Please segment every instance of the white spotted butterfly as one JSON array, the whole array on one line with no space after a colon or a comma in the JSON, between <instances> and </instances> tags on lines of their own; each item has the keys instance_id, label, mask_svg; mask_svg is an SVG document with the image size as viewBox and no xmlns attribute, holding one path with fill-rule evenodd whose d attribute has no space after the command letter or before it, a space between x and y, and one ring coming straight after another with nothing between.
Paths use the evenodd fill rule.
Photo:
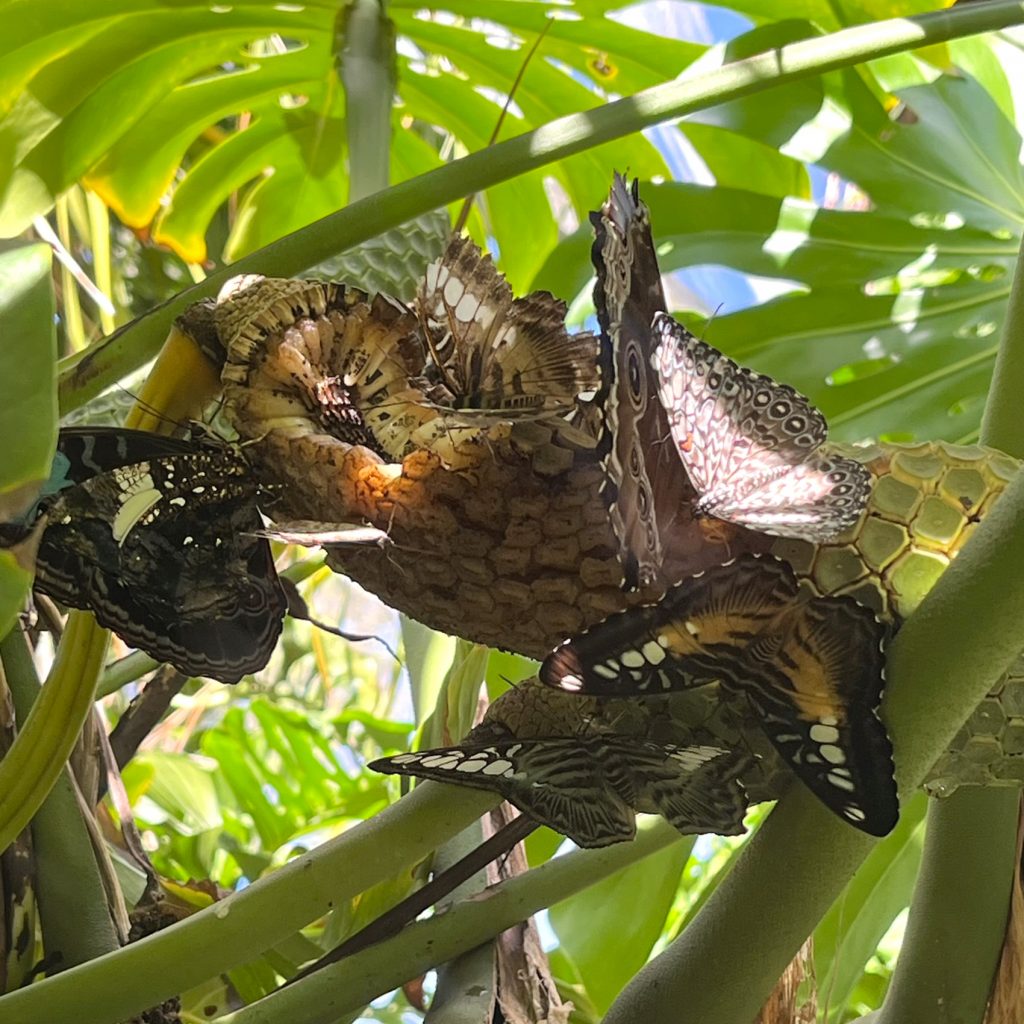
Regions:
<instances>
[{"instance_id":1,"label":"white spotted butterfly","mask_svg":"<svg viewBox=\"0 0 1024 1024\"><path fill-rule=\"evenodd\" d=\"M766 533L819 543L830 539L857 523L872 486L870 472L856 460L819 451L828 434L824 416L793 388L741 366L689 332L671 316L659 312L652 321L657 347L651 361L659 377L659 398L666 411L673 441L698 497L693 513L708 515Z\"/></svg>"}]
</instances>

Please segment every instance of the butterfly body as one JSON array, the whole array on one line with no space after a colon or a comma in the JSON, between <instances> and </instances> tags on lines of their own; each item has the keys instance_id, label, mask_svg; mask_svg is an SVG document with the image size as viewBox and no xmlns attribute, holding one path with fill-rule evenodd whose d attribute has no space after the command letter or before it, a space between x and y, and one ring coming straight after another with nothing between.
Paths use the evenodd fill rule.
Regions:
<instances>
[{"instance_id":1,"label":"butterfly body","mask_svg":"<svg viewBox=\"0 0 1024 1024\"><path fill-rule=\"evenodd\" d=\"M741 366L690 333L666 313L654 316L653 329L658 341L653 359L659 382L659 395L677 452L697 495L693 514L711 516L766 533L819 542L829 540L856 524L868 501L872 475L858 461L819 451L828 436L824 416L794 389Z\"/></svg>"},{"instance_id":2,"label":"butterfly body","mask_svg":"<svg viewBox=\"0 0 1024 1024\"><path fill-rule=\"evenodd\" d=\"M591 257L597 271L594 299L602 332L602 387L598 399L605 413L599 448L605 473L603 492L612 528L620 544L625 586L632 590L662 579L673 530L688 513L693 492L673 453L664 412L658 396L658 382L652 366L655 345L650 326L655 315L666 307L646 206L639 201L636 181L631 190L621 176L616 175L610 197L600 212L591 215L596 235Z\"/></svg>"},{"instance_id":3,"label":"butterfly body","mask_svg":"<svg viewBox=\"0 0 1024 1024\"><path fill-rule=\"evenodd\" d=\"M549 685L597 696L653 696L719 681L729 689L746 695L774 746L802 780L833 810L852 824L876 835L890 831L898 814L890 743L877 713L883 685L886 628L870 610L849 597L813 597L802 595L794 571L782 560L743 555L731 563L710 569L670 589L658 604L631 608L608 619L557 648L542 664L540 679Z\"/></svg>"},{"instance_id":4,"label":"butterfly body","mask_svg":"<svg viewBox=\"0 0 1024 1024\"><path fill-rule=\"evenodd\" d=\"M267 541L251 534L262 526L257 504L260 491L239 451L223 446L164 438L142 432L71 428L61 432L54 472L35 513L47 516L36 561L36 589L69 606L91 610L100 622L131 644L191 675L207 675L230 683L266 664L280 632L286 604Z\"/></svg>"}]
</instances>

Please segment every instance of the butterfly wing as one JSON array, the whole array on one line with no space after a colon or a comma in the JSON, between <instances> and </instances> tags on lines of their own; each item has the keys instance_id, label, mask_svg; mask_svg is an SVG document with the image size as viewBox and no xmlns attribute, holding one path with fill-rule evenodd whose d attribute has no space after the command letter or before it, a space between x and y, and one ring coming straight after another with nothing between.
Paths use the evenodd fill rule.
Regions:
<instances>
[{"instance_id":1,"label":"butterfly wing","mask_svg":"<svg viewBox=\"0 0 1024 1024\"><path fill-rule=\"evenodd\" d=\"M827 542L857 523L870 495L872 476L865 466L853 459L816 452L804 462L756 487L737 501L728 499L716 505L713 514L730 521L739 522L762 532L807 540L816 543Z\"/></svg>"},{"instance_id":2,"label":"butterfly wing","mask_svg":"<svg viewBox=\"0 0 1024 1024\"><path fill-rule=\"evenodd\" d=\"M623 177L616 175L609 198L600 212L590 214L596 236L591 256L597 272L594 299L602 334L600 402L605 413L599 445L605 477L602 491L609 509L611 524L621 548L626 586L631 590L657 579L664 560L664 538L692 493L685 475L678 472L651 362L655 347L650 325L656 313L665 309L665 300L646 206L639 201L636 180L630 190Z\"/></svg>"},{"instance_id":3,"label":"butterfly wing","mask_svg":"<svg viewBox=\"0 0 1024 1024\"><path fill-rule=\"evenodd\" d=\"M442 257L428 267L416 301L430 338L433 375L440 379L455 421L482 424L510 418L571 410L579 394L597 387L597 340L589 332L570 336L565 329L566 305L544 291L513 300L511 288L486 254L468 237L454 236Z\"/></svg>"},{"instance_id":4,"label":"butterfly wing","mask_svg":"<svg viewBox=\"0 0 1024 1024\"><path fill-rule=\"evenodd\" d=\"M91 609L102 624L133 645L191 675L206 675L229 683L265 665L279 635L286 605L267 542L251 533L261 527L254 487L245 462L226 450L160 457L95 476L62 492L50 508L37 559L36 588L71 607Z\"/></svg>"},{"instance_id":5,"label":"butterfly wing","mask_svg":"<svg viewBox=\"0 0 1024 1024\"><path fill-rule=\"evenodd\" d=\"M621 755L628 768L632 790L631 805L639 811L661 814L682 834L701 834L711 832L722 835L735 835L744 833L743 819L747 806L747 796L737 777L749 764L748 759L717 747L663 745L646 741L616 740L623 748Z\"/></svg>"},{"instance_id":6,"label":"butterfly wing","mask_svg":"<svg viewBox=\"0 0 1024 1024\"><path fill-rule=\"evenodd\" d=\"M660 400L667 412L674 445L699 496L695 511L774 534L816 541L828 540L857 521L870 491L870 473L854 460L815 454L827 437L827 425L821 413L792 388L739 365L693 335L671 317L661 313L654 322Z\"/></svg>"},{"instance_id":7,"label":"butterfly wing","mask_svg":"<svg viewBox=\"0 0 1024 1024\"><path fill-rule=\"evenodd\" d=\"M891 742L877 712L884 683L884 650L886 627L871 610L847 596L812 599L791 609L780 644L767 653L755 644L742 672L732 684L746 692L774 746L796 774L830 809L854 826L872 835L886 835L897 822L898 808Z\"/></svg>"},{"instance_id":8,"label":"butterfly wing","mask_svg":"<svg viewBox=\"0 0 1024 1024\"><path fill-rule=\"evenodd\" d=\"M580 847L599 847L634 838L635 819L633 810L606 778L616 767L598 758L577 738L548 738L529 740L507 740L488 745L456 746L402 754L373 761L368 767L379 772L409 775L495 791L532 818L571 838Z\"/></svg>"},{"instance_id":9,"label":"butterfly wing","mask_svg":"<svg viewBox=\"0 0 1024 1024\"><path fill-rule=\"evenodd\" d=\"M413 435L438 420L437 413L425 405L425 395L409 381L424 365L419 321L407 307L382 293L371 298L358 289L328 282L240 277L227 283L234 290L222 297L215 310L216 327L227 353L222 376L231 416L246 436L255 437L284 426L294 430L303 424L348 444L366 446L385 459L399 460L418 446Z\"/></svg>"},{"instance_id":10,"label":"butterfly wing","mask_svg":"<svg viewBox=\"0 0 1024 1024\"><path fill-rule=\"evenodd\" d=\"M311 547L319 546L358 547L372 546L382 548L391 543L387 532L372 526L357 523L339 522L326 522L311 520L276 521L254 533L258 536L288 544Z\"/></svg>"},{"instance_id":11,"label":"butterfly wing","mask_svg":"<svg viewBox=\"0 0 1024 1024\"><path fill-rule=\"evenodd\" d=\"M151 432L111 427L69 427L60 429L48 479L41 488L38 498L33 505L17 522L23 527L29 527L54 500L60 492L113 469L163 455L185 454L195 450L194 442L158 435ZM9 528L12 524L3 523L0 528Z\"/></svg>"},{"instance_id":12,"label":"butterfly wing","mask_svg":"<svg viewBox=\"0 0 1024 1024\"><path fill-rule=\"evenodd\" d=\"M566 411L572 409L579 394L596 390L599 383L597 338L589 332L567 333L565 325L566 305L548 292L534 292L513 301L505 321L495 336L489 374L484 377L480 405L514 410L518 408L541 408L547 411Z\"/></svg>"},{"instance_id":13,"label":"butterfly wing","mask_svg":"<svg viewBox=\"0 0 1024 1024\"><path fill-rule=\"evenodd\" d=\"M452 236L442 256L428 266L417 294L417 310L430 338L430 351L426 354L433 362L433 372L448 389L451 404L464 404L474 395L479 396L485 375L489 378L493 346L513 300L513 294L505 278L497 271L489 254L485 254L466 236Z\"/></svg>"},{"instance_id":14,"label":"butterfly wing","mask_svg":"<svg viewBox=\"0 0 1024 1024\"><path fill-rule=\"evenodd\" d=\"M711 568L670 588L657 604L635 606L614 615L561 644L542 663L539 679L551 686L601 696L651 696L706 683L722 677L723 667L735 663L751 640L779 615L779 610L795 599L799 588L790 565L776 558L743 555L731 562Z\"/></svg>"},{"instance_id":15,"label":"butterfly wing","mask_svg":"<svg viewBox=\"0 0 1024 1024\"><path fill-rule=\"evenodd\" d=\"M141 462L153 458L193 453L197 446L195 441L159 435L152 432L116 427L65 427L60 430L51 478L54 483L59 483L53 493L119 467Z\"/></svg>"}]
</instances>

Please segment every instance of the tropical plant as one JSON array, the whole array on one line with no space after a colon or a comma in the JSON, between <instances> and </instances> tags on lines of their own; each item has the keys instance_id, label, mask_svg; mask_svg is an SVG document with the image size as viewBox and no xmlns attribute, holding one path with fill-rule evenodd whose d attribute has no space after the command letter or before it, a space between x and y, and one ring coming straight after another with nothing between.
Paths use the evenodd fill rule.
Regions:
<instances>
[{"instance_id":1,"label":"tropical plant","mask_svg":"<svg viewBox=\"0 0 1024 1024\"><path fill-rule=\"evenodd\" d=\"M676 305L730 355L800 388L825 411L838 438L985 440L1022 457L1021 288L1014 275L1024 222L1019 83L1024 4L1001 0L933 12L934 3L733 0L726 44L683 42L645 6L622 13L597 0L552 5L486 0L426 9L394 3L196 3L0 0L5 27L0 102L7 160L0 182L1 275L0 519L22 507L49 470L59 412L112 418L123 404L114 385L142 391L129 423L183 417L195 398L174 373L173 317L238 272L291 276L324 263L356 284L406 293L449 224L430 212L479 193L468 227L494 247L516 291L545 287L570 302L576 322L591 314L588 210L600 204L615 168L639 175ZM1018 790L963 790L942 803L911 795L896 831L875 846L795 793L755 819L752 839L691 842L659 823L622 847L557 855L559 837L541 830L526 843L532 870L284 989L280 982L392 906L420 882L416 866L495 803L485 794L424 786L403 798L365 762L408 745L414 728L437 740L466 731L479 696L533 673L532 662L443 638L392 614L311 559L287 569L321 613L399 644L408 681L382 649L340 644L292 623L268 669L232 689L196 680L168 682L138 653L107 665L107 639L85 615L71 614L56 652L12 629L0 645L17 731L5 711L0 784L5 1022L121 1021L180 993L184 1019L232 1022L419 1019L415 979L545 907L551 967L578 1020L748 1023L810 934L814 943L795 962L813 968L787 1019L818 1020L933 1021L981 1021L1001 948L1017 852ZM906 794L1017 653L1024 598L1024 497L1015 483L892 647L888 712ZM129 808L181 922L127 946L118 930L148 881L130 842ZM86 742L64 767L93 708L125 766L122 790L82 812ZM14 625L31 576L10 551L0 551L0 632ZM497 137L490 136L530 48L542 32ZM438 973L439 994L465 982L465 960ZM39 957L57 949L65 959L28 984ZM1005 993L994 1000L990 1021L1015 1019ZM145 385L134 376L173 335Z\"/></svg>"}]
</instances>

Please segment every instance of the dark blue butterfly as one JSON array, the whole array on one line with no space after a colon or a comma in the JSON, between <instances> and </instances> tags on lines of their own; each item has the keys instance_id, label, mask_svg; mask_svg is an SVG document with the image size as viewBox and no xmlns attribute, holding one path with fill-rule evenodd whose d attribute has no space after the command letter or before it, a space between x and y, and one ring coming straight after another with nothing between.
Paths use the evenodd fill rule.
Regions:
<instances>
[{"instance_id":1,"label":"dark blue butterfly","mask_svg":"<svg viewBox=\"0 0 1024 1024\"><path fill-rule=\"evenodd\" d=\"M134 646L186 673L232 682L266 665L280 632L287 604L267 540L253 534L263 528L257 505L262 493L241 450L213 441L176 440L146 432L109 428L70 428L61 431L51 475L30 515L21 524L0 524L0 543L12 544L25 537L42 515L46 518L36 560L35 589L70 607L92 610L98 621Z\"/></svg>"}]
</instances>

